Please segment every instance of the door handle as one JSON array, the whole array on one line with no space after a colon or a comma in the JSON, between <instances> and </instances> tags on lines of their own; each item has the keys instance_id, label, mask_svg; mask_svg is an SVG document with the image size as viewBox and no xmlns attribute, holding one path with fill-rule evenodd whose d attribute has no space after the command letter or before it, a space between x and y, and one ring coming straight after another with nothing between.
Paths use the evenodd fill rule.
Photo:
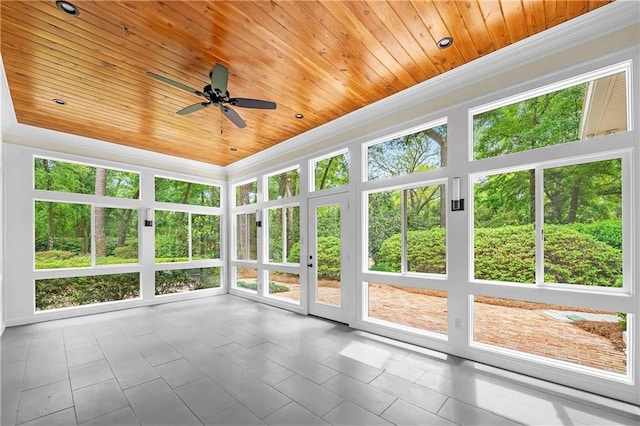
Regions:
<instances>
[{"instance_id":1,"label":"door handle","mask_svg":"<svg viewBox=\"0 0 640 426\"><path fill-rule=\"evenodd\" d=\"M313 267L313 264L312 263L308 263L307 266L309 267Z\"/></svg>"}]
</instances>

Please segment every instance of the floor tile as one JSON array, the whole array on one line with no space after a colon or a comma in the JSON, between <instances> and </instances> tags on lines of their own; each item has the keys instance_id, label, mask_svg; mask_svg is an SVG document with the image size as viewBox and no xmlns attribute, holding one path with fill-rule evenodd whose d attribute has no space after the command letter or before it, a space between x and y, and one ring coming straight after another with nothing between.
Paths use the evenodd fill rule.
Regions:
<instances>
[{"instance_id":1,"label":"floor tile","mask_svg":"<svg viewBox=\"0 0 640 426\"><path fill-rule=\"evenodd\" d=\"M82 423L87 421L127 406L128 402L125 396L115 380L111 379L73 391L76 413L78 423Z\"/></svg>"},{"instance_id":2,"label":"floor tile","mask_svg":"<svg viewBox=\"0 0 640 426\"><path fill-rule=\"evenodd\" d=\"M74 409L71 407L36 419L22 424L19 426L70 426L77 425L75 413Z\"/></svg>"},{"instance_id":3,"label":"floor tile","mask_svg":"<svg viewBox=\"0 0 640 426\"><path fill-rule=\"evenodd\" d=\"M69 372L71 384L73 390L77 389L103 381L114 378L112 371L106 360L102 359L94 362L83 364L69 368Z\"/></svg>"},{"instance_id":4,"label":"floor tile","mask_svg":"<svg viewBox=\"0 0 640 426\"><path fill-rule=\"evenodd\" d=\"M295 402L292 402L264 419L264 422L270 425L283 425L298 426L303 425L307 426L320 425L328 425L328 423L321 418L311 412Z\"/></svg>"},{"instance_id":5,"label":"floor tile","mask_svg":"<svg viewBox=\"0 0 640 426\"><path fill-rule=\"evenodd\" d=\"M519 424L505 418L465 403L452 398L449 398L438 412L439 416L449 420L454 423L467 426L498 425L504 425L515 426ZM388 420L393 422L393 418Z\"/></svg>"},{"instance_id":6,"label":"floor tile","mask_svg":"<svg viewBox=\"0 0 640 426\"><path fill-rule=\"evenodd\" d=\"M128 406L96 418L82 424L82 426L139 426L139 423L130 406Z\"/></svg>"},{"instance_id":7,"label":"floor tile","mask_svg":"<svg viewBox=\"0 0 640 426\"><path fill-rule=\"evenodd\" d=\"M457 426L455 424L464 425L468 423L456 423L402 400L398 398L381 416L390 422L399 426L405 426L413 425L417 426L428 425ZM485 426L490 425L497 425L501 423L484 422L486 423L471 423L474 424L480 424ZM480 420L485 420L481 416Z\"/></svg>"},{"instance_id":8,"label":"floor tile","mask_svg":"<svg viewBox=\"0 0 640 426\"><path fill-rule=\"evenodd\" d=\"M321 363L333 369L350 376L364 383L368 383L383 373L383 370L378 369L344 356L340 355L334 355L322 361Z\"/></svg>"},{"instance_id":9,"label":"floor tile","mask_svg":"<svg viewBox=\"0 0 640 426\"><path fill-rule=\"evenodd\" d=\"M156 334L150 334L133 338L134 343L138 348L141 353L150 365L154 366L178 359L183 357L169 345L161 339Z\"/></svg>"},{"instance_id":10,"label":"floor tile","mask_svg":"<svg viewBox=\"0 0 640 426\"><path fill-rule=\"evenodd\" d=\"M96 345L97 341L93 333L89 334L86 334L67 336L64 337L65 346L65 350L68 351L85 347L90 346Z\"/></svg>"},{"instance_id":11,"label":"floor tile","mask_svg":"<svg viewBox=\"0 0 640 426\"><path fill-rule=\"evenodd\" d=\"M340 426L367 426L386 425L391 426L392 424L380 417L375 415L360 407L348 401L344 401L344 402L327 414L324 418L326 421L333 425Z\"/></svg>"},{"instance_id":12,"label":"floor tile","mask_svg":"<svg viewBox=\"0 0 640 426\"><path fill-rule=\"evenodd\" d=\"M156 379L149 382L135 386L125 390L124 393L139 421L143 424L153 419L158 419L158 414L181 406L183 403L173 390L161 379Z\"/></svg>"},{"instance_id":13,"label":"floor tile","mask_svg":"<svg viewBox=\"0 0 640 426\"><path fill-rule=\"evenodd\" d=\"M294 375L295 373L279 364L266 358L259 357L259 358L249 363L243 364L243 368L248 372L265 382L271 385L278 383L285 379Z\"/></svg>"},{"instance_id":14,"label":"floor tile","mask_svg":"<svg viewBox=\"0 0 640 426\"><path fill-rule=\"evenodd\" d=\"M73 402L70 385L68 380L64 380L58 382L23 391L20 397L19 408L17 414L16 422L21 423L29 421L73 406Z\"/></svg>"},{"instance_id":15,"label":"floor tile","mask_svg":"<svg viewBox=\"0 0 640 426\"><path fill-rule=\"evenodd\" d=\"M446 400L448 396L418 385L387 373L384 373L370 383L374 387L388 394L395 396L429 411L435 414L440 409Z\"/></svg>"},{"instance_id":16,"label":"floor tile","mask_svg":"<svg viewBox=\"0 0 640 426\"><path fill-rule=\"evenodd\" d=\"M188 407L200 420L204 420L222 410L233 406L237 404L238 400L209 378L205 377L175 389L175 391L182 400Z\"/></svg>"},{"instance_id":17,"label":"floor tile","mask_svg":"<svg viewBox=\"0 0 640 426\"><path fill-rule=\"evenodd\" d=\"M298 356L296 356L283 363L283 366L316 383L320 384L338 374L338 372L318 362Z\"/></svg>"},{"instance_id":18,"label":"floor tile","mask_svg":"<svg viewBox=\"0 0 640 426\"><path fill-rule=\"evenodd\" d=\"M116 378L123 389L126 389L155 379L159 377L158 373L153 369L141 355L137 354L133 354L125 358L110 358L108 355L107 359Z\"/></svg>"},{"instance_id":19,"label":"floor tile","mask_svg":"<svg viewBox=\"0 0 640 426\"><path fill-rule=\"evenodd\" d=\"M220 347L215 350L216 352L229 360L237 364L241 365L248 364L257 360L262 357L256 353L236 343L233 343Z\"/></svg>"},{"instance_id":20,"label":"floor tile","mask_svg":"<svg viewBox=\"0 0 640 426\"><path fill-rule=\"evenodd\" d=\"M258 379L252 376L248 378L241 382L227 384L227 389L230 393L259 418L263 418L292 401L282 393Z\"/></svg>"},{"instance_id":21,"label":"floor tile","mask_svg":"<svg viewBox=\"0 0 640 426\"><path fill-rule=\"evenodd\" d=\"M215 414L204 421L204 425L211 426L218 426L222 425L229 426L260 426L266 424L242 404L237 404Z\"/></svg>"},{"instance_id":22,"label":"floor tile","mask_svg":"<svg viewBox=\"0 0 640 426\"><path fill-rule=\"evenodd\" d=\"M301 376L296 375L273 386L277 389L307 409L319 416L323 416L341 403L345 399Z\"/></svg>"},{"instance_id":23,"label":"floor tile","mask_svg":"<svg viewBox=\"0 0 640 426\"><path fill-rule=\"evenodd\" d=\"M52 359L52 361L34 362L27 361L22 387L24 389L29 389L68 379L68 372L66 362L63 358L62 360Z\"/></svg>"},{"instance_id":24,"label":"floor tile","mask_svg":"<svg viewBox=\"0 0 640 426\"><path fill-rule=\"evenodd\" d=\"M270 342L265 342L265 343L252 347L251 350L262 356L278 363L282 363L287 360L295 356L295 353Z\"/></svg>"},{"instance_id":25,"label":"floor tile","mask_svg":"<svg viewBox=\"0 0 640 426\"><path fill-rule=\"evenodd\" d=\"M88 346L80 348L67 351L67 361L68 367L72 367L83 364L100 360L105 358L101 348L97 345Z\"/></svg>"},{"instance_id":26,"label":"floor tile","mask_svg":"<svg viewBox=\"0 0 640 426\"><path fill-rule=\"evenodd\" d=\"M28 355L29 349L29 345L13 346L7 346L3 345L1 353L2 364L15 362L17 361L26 360Z\"/></svg>"},{"instance_id":27,"label":"floor tile","mask_svg":"<svg viewBox=\"0 0 640 426\"><path fill-rule=\"evenodd\" d=\"M173 388L181 386L194 381L205 376L205 374L184 358L183 358L156 366L155 369L162 378Z\"/></svg>"},{"instance_id":28,"label":"floor tile","mask_svg":"<svg viewBox=\"0 0 640 426\"><path fill-rule=\"evenodd\" d=\"M336 394L341 396L377 415L379 415L391 405L397 398L373 387L363 383L349 376L342 374L338 374L323 384L322 386Z\"/></svg>"},{"instance_id":29,"label":"floor tile","mask_svg":"<svg viewBox=\"0 0 640 426\"><path fill-rule=\"evenodd\" d=\"M179 406L166 411L157 411L150 416L140 420L142 426L201 426L202 424L194 414L184 405Z\"/></svg>"}]
</instances>

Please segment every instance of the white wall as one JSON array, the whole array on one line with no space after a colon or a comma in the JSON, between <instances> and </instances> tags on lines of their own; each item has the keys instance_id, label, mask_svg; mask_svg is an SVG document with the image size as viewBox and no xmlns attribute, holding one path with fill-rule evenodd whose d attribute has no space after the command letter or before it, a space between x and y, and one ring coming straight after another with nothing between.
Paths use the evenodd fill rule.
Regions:
<instances>
[{"instance_id":1,"label":"white wall","mask_svg":"<svg viewBox=\"0 0 640 426\"><path fill-rule=\"evenodd\" d=\"M4 331L6 326L5 307L6 301L4 287L4 267L4 212L3 169L3 134L0 128L0 337ZM8 95L8 91L6 87L6 79L4 75L4 69L1 55L0 58L0 123L2 123L5 112L3 105L2 99Z\"/></svg>"}]
</instances>

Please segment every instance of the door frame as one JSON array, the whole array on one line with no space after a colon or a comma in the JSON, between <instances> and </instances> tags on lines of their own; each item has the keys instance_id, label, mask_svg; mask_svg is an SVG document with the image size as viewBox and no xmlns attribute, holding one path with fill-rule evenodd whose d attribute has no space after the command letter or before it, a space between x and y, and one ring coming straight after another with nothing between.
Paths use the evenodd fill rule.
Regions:
<instances>
[{"instance_id":1,"label":"door frame","mask_svg":"<svg viewBox=\"0 0 640 426\"><path fill-rule=\"evenodd\" d=\"M306 256L304 263L307 267L307 313L346 324L352 323L355 316L355 273L354 232L349 235L348 230L355 230L353 225L353 205L349 192L342 192L310 198L307 201L308 217L307 238L308 244ZM341 306L337 307L332 305L316 302L317 280L317 256L315 244L316 240L316 219L317 207L325 206L340 204L341 260Z\"/></svg>"}]
</instances>

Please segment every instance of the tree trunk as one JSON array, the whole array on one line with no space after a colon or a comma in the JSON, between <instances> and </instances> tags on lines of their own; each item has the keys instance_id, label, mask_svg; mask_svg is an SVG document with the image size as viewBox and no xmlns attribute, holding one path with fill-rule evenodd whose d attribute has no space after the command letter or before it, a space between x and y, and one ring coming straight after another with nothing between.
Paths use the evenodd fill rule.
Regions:
<instances>
[{"instance_id":1,"label":"tree trunk","mask_svg":"<svg viewBox=\"0 0 640 426\"><path fill-rule=\"evenodd\" d=\"M96 257L104 257L107 255L106 232L105 228L106 224L106 209L101 207L95 207L95 241ZM102 168L96 168L95 183L95 194L101 196L106 196L107 170Z\"/></svg>"},{"instance_id":2,"label":"tree trunk","mask_svg":"<svg viewBox=\"0 0 640 426\"><path fill-rule=\"evenodd\" d=\"M577 214L579 206L580 190L580 185L576 185L572 187L571 196L570 208L567 216L566 223L572 223L576 222L577 218Z\"/></svg>"},{"instance_id":3,"label":"tree trunk","mask_svg":"<svg viewBox=\"0 0 640 426\"><path fill-rule=\"evenodd\" d=\"M133 210L129 209L125 209L125 210L121 219L118 230L118 234L117 247L121 247L125 245L128 230L130 226L132 214ZM133 198L137 199L139 195L139 190L134 194Z\"/></svg>"},{"instance_id":4,"label":"tree trunk","mask_svg":"<svg viewBox=\"0 0 640 426\"><path fill-rule=\"evenodd\" d=\"M335 158L336 157L330 157L327 165L325 169L319 186L316 190L321 190L325 188L327 176L328 176L331 165ZM315 175L314 178L315 180Z\"/></svg>"}]
</instances>

